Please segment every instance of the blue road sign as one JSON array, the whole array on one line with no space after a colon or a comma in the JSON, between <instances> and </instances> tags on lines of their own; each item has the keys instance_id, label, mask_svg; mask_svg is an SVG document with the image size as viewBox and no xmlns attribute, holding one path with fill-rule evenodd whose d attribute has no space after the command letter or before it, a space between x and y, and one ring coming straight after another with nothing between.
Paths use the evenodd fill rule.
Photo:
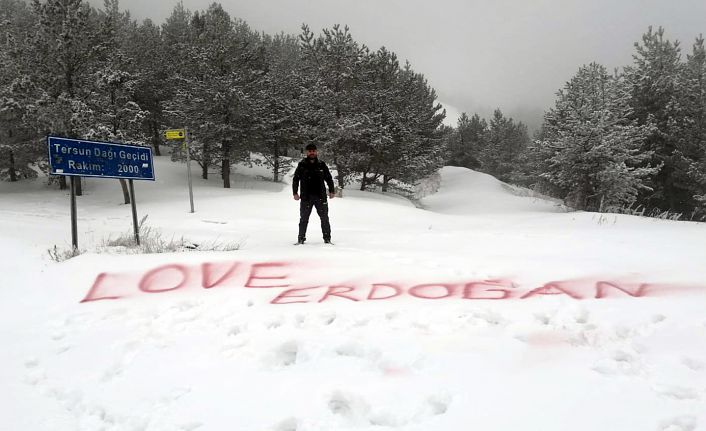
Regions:
<instances>
[{"instance_id":1,"label":"blue road sign","mask_svg":"<svg viewBox=\"0 0 706 431\"><path fill-rule=\"evenodd\" d=\"M152 153L152 149L148 147L132 146L120 144L48 136L49 160L52 175L58 175L115 178L145 180L155 180Z\"/></svg>"}]
</instances>

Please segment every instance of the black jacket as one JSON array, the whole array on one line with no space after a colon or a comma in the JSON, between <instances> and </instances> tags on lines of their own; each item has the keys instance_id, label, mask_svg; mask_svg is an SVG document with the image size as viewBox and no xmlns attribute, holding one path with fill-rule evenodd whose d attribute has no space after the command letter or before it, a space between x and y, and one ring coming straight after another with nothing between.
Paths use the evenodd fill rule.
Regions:
<instances>
[{"instance_id":1,"label":"black jacket","mask_svg":"<svg viewBox=\"0 0 706 431\"><path fill-rule=\"evenodd\" d=\"M317 197L326 198L326 184L330 193L334 193L334 185L331 173L325 163L317 158L312 160L305 158L299 162L295 171L292 184L293 194L298 194L299 185L301 182L301 193L299 193L302 199Z\"/></svg>"}]
</instances>

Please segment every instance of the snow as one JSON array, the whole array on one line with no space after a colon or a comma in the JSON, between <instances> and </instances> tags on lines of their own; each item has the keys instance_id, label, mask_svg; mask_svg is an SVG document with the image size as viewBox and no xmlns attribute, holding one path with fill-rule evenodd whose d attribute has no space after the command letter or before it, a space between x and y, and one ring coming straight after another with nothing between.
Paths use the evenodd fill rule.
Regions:
<instances>
[{"instance_id":1,"label":"snow","mask_svg":"<svg viewBox=\"0 0 706 431\"><path fill-rule=\"evenodd\" d=\"M260 430L283 431L346 430L647 430L691 431L706 430L706 225L616 215L570 212L551 200L527 196L489 176L461 168L442 168L440 191L421 200L422 209L397 196L347 190L344 198L329 201L335 247L322 244L316 213L310 220L307 244L295 247L298 210L289 186L257 179L268 174L261 168L237 167L230 191L220 188L219 180L194 178L195 213L189 213L185 166L160 157L155 160L156 182L135 182L139 214L166 239L182 237L197 244L238 242L242 248L227 252L205 251L147 255L95 252L105 240L131 230L131 214L116 180L89 179L78 202L80 247L89 251L62 263L53 262L46 251L55 244L64 249L71 243L68 194L46 189L40 182L0 183L0 320L1 430ZM246 286L289 285L285 287L254 288Z\"/></svg>"}]
</instances>

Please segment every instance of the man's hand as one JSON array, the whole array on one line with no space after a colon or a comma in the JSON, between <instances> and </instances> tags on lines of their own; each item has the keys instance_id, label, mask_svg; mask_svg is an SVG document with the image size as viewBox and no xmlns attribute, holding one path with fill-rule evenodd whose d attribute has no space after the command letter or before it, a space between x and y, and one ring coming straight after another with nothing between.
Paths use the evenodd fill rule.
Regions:
<instances>
[{"instance_id":1,"label":"man's hand","mask_svg":"<svg viewBox=\"0 0 706 431\"><path fill-rule=\"evenodd\" d=\"M300 200L300 196L299 195L295 193L293 196L293 199L297 201Z\"/></svg>"},{"instance_id":2,"label":"man's hand","mask_svg":"<svg viewBox=\"0 0 706 431\"><path fill-rule=\"evenodd\" d=\"M335 197L335 193L329 193L328 195L330 199L333 199Z\"/></svg>"}]
</instances>

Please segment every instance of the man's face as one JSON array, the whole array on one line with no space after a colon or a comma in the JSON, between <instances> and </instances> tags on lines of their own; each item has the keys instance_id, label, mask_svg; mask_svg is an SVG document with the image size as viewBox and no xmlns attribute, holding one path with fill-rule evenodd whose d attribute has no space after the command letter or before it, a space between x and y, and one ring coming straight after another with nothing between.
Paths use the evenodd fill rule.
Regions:
<instances>
[{"instance_id":1,"label":"man's face","mask_svg":"<svg viewBox=\"0 0 706 431\"><path fill-rule=\"evenodd\" d=\"M307 152L307 158L311 159L316 158L317 158L317 150L315 149L308 149Z\"/></svg>"}]
</instances>

